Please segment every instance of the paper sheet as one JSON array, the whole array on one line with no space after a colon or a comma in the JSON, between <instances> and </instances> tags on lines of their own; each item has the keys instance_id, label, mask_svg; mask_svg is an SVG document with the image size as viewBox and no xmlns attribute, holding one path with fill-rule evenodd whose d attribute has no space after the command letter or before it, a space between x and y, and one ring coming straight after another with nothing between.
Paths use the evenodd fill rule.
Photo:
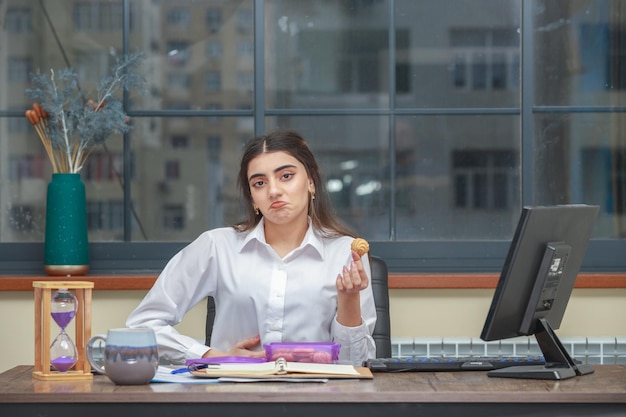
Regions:
<instances>
[{"instance_id":1,"label":"paper sheet","mask_svg":"<svg viewBox=\"0 0 626 417\"><path fill-rule=\"evenodd\" d=\"M172 368L163 366L159 366L155 375L151 382L152 383L169 383L192 384L213 384L223 382L234 382L238 383L259 382L309 382L324 383L328 382L328 378L276 378L272 379L262 378L248 378L224 377L212 379L208 378L200 378L194 377L190 372L184 372L172 374L172 371L181 368Z\"/></svg>"},{"instance_id":2,"label":"paper sheet","mask_svg":"<svg viewBox=\"0 0 626 417\"><path fill-rule=\"evenodd\" d=\"M171 383L194 384L209 384L218 383L219 381L215 379L205 379L197 378L193 376L188 372L174 374L170 373L177 368L172 368L163 366L159 366L156 373L154 377L151 381L151 383Z\"/></svg>"}]
</instances>

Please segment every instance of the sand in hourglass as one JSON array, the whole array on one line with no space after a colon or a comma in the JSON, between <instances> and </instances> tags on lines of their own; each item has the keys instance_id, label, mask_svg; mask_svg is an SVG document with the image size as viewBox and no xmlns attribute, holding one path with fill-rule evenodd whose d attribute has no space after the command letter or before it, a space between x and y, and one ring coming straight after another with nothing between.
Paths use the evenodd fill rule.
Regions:
<instances>
[{"instance_id":1,"label":"sand in hourglass","mask_svg":"<svg viewBox=\"0 0 626 417\"><path fill-rule=\"evenodd\" d=\"M60 304L64 307L71 305L72 310L68 311L53 311L51 315L54 321L58 324L61 329L61 331L50 346L51 358L50 364L59 372L66 372L74 366L77 361L77 351L74 344L65 331L65 329L73 319L76 313L73 303L69 303L61 302Z\"/></svg>"}]
</instances>

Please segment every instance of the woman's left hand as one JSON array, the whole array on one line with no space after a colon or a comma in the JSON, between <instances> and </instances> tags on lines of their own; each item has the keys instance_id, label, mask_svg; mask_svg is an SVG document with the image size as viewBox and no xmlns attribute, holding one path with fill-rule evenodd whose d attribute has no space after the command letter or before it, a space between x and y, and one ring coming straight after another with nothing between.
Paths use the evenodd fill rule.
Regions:
<instances>
[{"instance_id":1,"label":"woman's left hand","mask_svg":"<svg viewBox=\"0 0 626 417\"><path fill-rule=\"evenodd\" d=\"M352 252L351 250L352 260L349 270L345 265L341 274L338 274L336 282L336 286L339 293L357 293L369 286L369 279L363 267L363 264L360 256L353 250Z\"/></svg>"}]
</instances>

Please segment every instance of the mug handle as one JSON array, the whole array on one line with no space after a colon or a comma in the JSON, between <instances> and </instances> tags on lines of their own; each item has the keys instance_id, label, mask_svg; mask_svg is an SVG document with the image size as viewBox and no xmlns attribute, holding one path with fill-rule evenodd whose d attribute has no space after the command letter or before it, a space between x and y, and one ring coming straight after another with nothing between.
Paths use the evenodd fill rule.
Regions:
<instances>
[{"instance_id":1,"label":"mug handle","mask_svg":"<svg viewBox=\"0 0 626 417\"><path fill-rule=\"evenodd\" d=\"M105 374L104 361L104 357L102 358L101 363L93 357L96 342L100 341L104 343L104 346L106 346L106 335L102 334L94 336L90 338L88 342L86 351L88 360L93 370L100 374ZM104 349L101 344L97 349L101 350L103 355L104 355Z\"/></svg>"}]
</instances>

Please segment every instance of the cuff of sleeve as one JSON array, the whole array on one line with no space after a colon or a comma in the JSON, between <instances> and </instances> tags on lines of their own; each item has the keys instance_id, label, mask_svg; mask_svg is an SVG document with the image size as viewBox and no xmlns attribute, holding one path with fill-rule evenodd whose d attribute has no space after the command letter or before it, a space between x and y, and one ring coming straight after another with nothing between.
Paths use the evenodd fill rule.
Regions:
<instances>
[{"instance_id":1,"label":"cuff of sleeve","mask_svg":"<svg viewBox=\"0 0 626 417\"><path fill-rule=\"evenodd\" d=\"M210 350L210 348L205 345L199 343L193 345L187 350L186 355L186 359L196 359L201 358L204 354Z\"/></svg>"},{"instance_id":2,"label":"cuff of sleeve","mask_svg":"<svg viewBox=\"0 0 626 417\"><path fill-rule=\"evenodd\" d=\"M367 333L367 327L363 319L361 325L354 327L348 327L341 324L335 319L334 322L335 330L334 332L335 338L344 341L349 341L354 342L363 339Z\"/></svg>"}]
</instances>

